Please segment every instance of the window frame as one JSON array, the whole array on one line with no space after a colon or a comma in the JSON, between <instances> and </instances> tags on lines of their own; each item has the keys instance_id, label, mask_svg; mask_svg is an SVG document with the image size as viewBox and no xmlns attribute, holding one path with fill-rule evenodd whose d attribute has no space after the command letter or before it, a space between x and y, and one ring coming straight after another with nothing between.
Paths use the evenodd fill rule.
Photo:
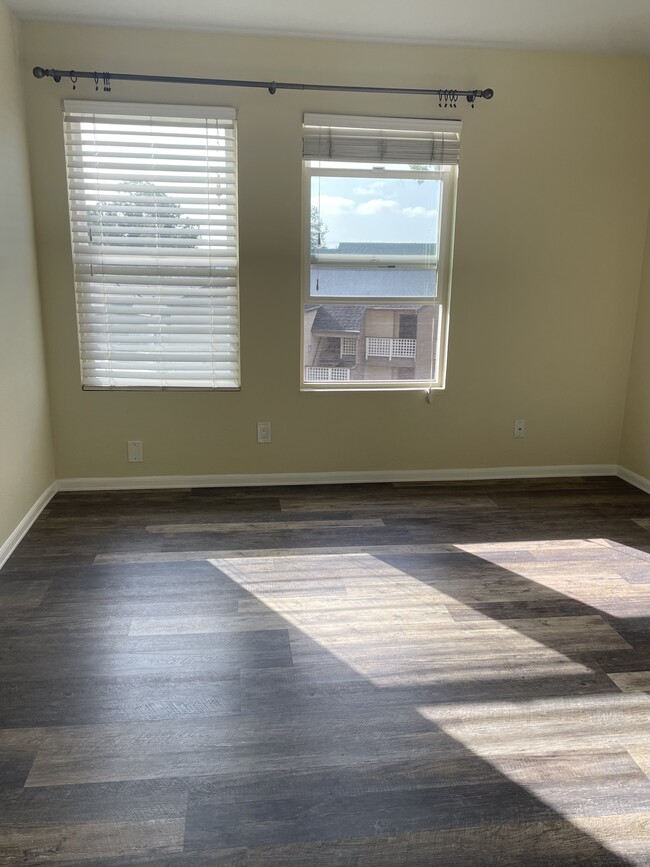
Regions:
<instances>
[{"instance_id":1,"label":"window frame","mask_svg":"<svg viewBox=\"0 0 650 867\"><path fill-rule=\"evenodd\" d=\"M308 380L305 371L305 329L301 326L300 360L301 368L300 391L426 391L443 390L446 386L446 378L450 296L453 256L458 178L458 165L451 165L428 171L392 168L390 163L378 164L372 168L329 168L330 161L302 158L302 223L301 316L304 321L305 305L324 304L367 306L375 308L409 305L440 307L437 322L437 354L432 360L432 376L426 380L342 381L320 383ZM312 178L319 177L348 177L362 180L384 178L438 180L442 182L438 245L435 258L436 292L434 296L412 295L390 296L322 296L311 293L311 269L314 261L322 267L379 268L397 264L406 268L427 268L426 263L416 262L417 257L381 257L344 255L338 260L328 260L327 266L312 257L311 241ZM357 357L366 350L358 345Z\"/></svg>"}]
</instances>

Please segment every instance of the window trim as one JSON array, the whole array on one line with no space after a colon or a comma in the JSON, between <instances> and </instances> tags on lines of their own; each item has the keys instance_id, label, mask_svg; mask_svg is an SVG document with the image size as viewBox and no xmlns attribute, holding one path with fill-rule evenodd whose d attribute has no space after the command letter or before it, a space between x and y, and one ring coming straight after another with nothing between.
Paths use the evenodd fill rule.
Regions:
<instances>
[{"instance_id":1,"label":"window trim","mask_svg":"<svg viewBox=\"0 0 650 867\"><path fill-rule=\"evenodd\" d=\"M301 320L304 321L305 306L314 304L319 300L324 304L387 307L409 304L434 307L439 305L439 316L433 320L437 325L437 338L438 352L432 360L432 375L425 380L411 381L407 380L373 381L343 381L320 383L307 380L305 372L305 330L301 323L300 358L300 390L304 392L385 391L443 391L446 385L450 298L453 261L458 179L458 165L450 165L443 171L422 171L392 170L389 163L370 169L327 169L328 161L320 161L321 168L316 167L319 161L308 158L302 160L302 219ZM381 178L401 176L412 179L437 179L442 181L439 246L436 253L437 289L435 296L352 296L321 296L311 294L311 267L312 263L311 244L311 178L320 176L326 177ZM368 267L373 265L360 257L355 264L349 257L345 262L333 263L328 267Z\"/></svg>"}]
</instances>

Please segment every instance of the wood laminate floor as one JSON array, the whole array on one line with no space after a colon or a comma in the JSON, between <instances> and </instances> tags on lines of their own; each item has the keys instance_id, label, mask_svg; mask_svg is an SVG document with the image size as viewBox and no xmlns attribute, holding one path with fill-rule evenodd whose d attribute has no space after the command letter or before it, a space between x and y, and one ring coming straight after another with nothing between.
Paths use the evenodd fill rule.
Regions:
<instances>
[{"instance_id":1,"label":"wood laminate floor","mask_svg":"<svg viewBox=\"0 0 650 867\"><path fill-rule=\"evenodd\" d=\"M502 865L650 865L650 498L618 480L599 478L477 483L187 490L56 495L0 574L0 865L39 864L252 867L496 867Z\"/></svg>"}]
</instances>

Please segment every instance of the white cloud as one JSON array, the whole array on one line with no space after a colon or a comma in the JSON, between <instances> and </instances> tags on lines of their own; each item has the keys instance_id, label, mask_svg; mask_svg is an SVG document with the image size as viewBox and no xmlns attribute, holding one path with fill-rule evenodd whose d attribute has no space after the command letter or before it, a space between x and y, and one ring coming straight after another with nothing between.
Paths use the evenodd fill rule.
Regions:
<instances>
[{"instance_id":1,"label":"white cloud","mask_svg":"<svg viewBox=\"0 0 650 867\"><path fill-rule=\"evenodd\" d=\"M382 210L391 209L398 207L398 203L396 201L389 199L378 199L376 198L359 205L356 209L356 213L362 215L372 215L381 212Z\"/></svg>"},{"instance_id":2,"label":"white cloud","mask_svg":"<svg viewBox=\"0 0 650 867\"><path fill-rule=\"evenodd\" d=\"M320 213L323 218L328 217L336 216L349 211L353 209L355 204L354 200L339 196L321 195L315 205L319 208Z\"/></svg>"},{"instance_id":3,"label":"white cloud","mask_svg":"<svg viewBox=\"0 0 650 867\"><path fill-rule=\"evenodd\" d=\"M429 219L433 218L437 216L437 211L433 209L427 209L421 206L417 206L415 207L406 207L402 209L402 213L409 217L423 217Z\"/></svg>"},{"instance_id":4,"label":"white cloud","mask_svg":"<svg viewBox=\"0 0 650 867\"><path fill-rule=\"evenodd\" d=\"M371 196L375 195L384 187L386 182L382 180L376 180L378 181L373 181L364 186L354 188L353 192L355 195L366 196L366 195Z\"/></svg>"}]
</instances>

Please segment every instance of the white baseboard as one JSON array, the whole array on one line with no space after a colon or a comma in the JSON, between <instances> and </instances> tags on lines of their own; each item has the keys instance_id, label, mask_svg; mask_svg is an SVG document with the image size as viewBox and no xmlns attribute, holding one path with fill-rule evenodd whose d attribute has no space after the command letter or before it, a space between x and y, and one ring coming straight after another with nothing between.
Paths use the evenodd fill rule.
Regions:
<instances>
[{"instance_id":1,"label":"white baseboard","mask_svg":"<svg viewBox=\"0 0 650 867\"><path fill-rule=\"evenodd\" d=\"M58 491L84 491L216 487L275 486L358 483L494 480L499 479L594 476L616 476L619 468L615 465L600 465L575 465L475 468L424 470L389 470L300 473L201 475L182 476L178 475L127 477L82 478L62 479L58 481Z\"/></svg>"},{"instance_id":2,"label":"white baseboard","mask_svg":"<svg viewBox=\"0 0 650 867\"><path fill-rule=\"evenodd\" d=\"M33 505L4 543L0 544L0 570L8 559L46 506L58 490L58 486L57 482L53 482L43 493Z\"/></svg>"},{"instance_id":3,"label":"white baseboard","mask_svg":"<svg viewBox=\"0 0 650 867\"><path fill-rule=\"evenodd\" d=\"M58 491L86 491L213 487L275 486L358 483L497 480L501 479L603 476L617 476L650 495L650 480L621 466L605 464L575 465L444 469L432 470L392 470L301 473L204 475L83 478L72 478L55 481L41 495L0 548L0 569L6 562L45 507Z\"/></svg>"},{"instance_id":4,"label":"white baseboard","mask_svg":"<svg viewBox=\"0 0 650 867\"><path fill-rule=\"evenodd\" d=\"M617 469L617 475L622 479L640 489L646 493L650 494L650 480L624 467L620 466Z\"/></svg>"}]
</instances>

